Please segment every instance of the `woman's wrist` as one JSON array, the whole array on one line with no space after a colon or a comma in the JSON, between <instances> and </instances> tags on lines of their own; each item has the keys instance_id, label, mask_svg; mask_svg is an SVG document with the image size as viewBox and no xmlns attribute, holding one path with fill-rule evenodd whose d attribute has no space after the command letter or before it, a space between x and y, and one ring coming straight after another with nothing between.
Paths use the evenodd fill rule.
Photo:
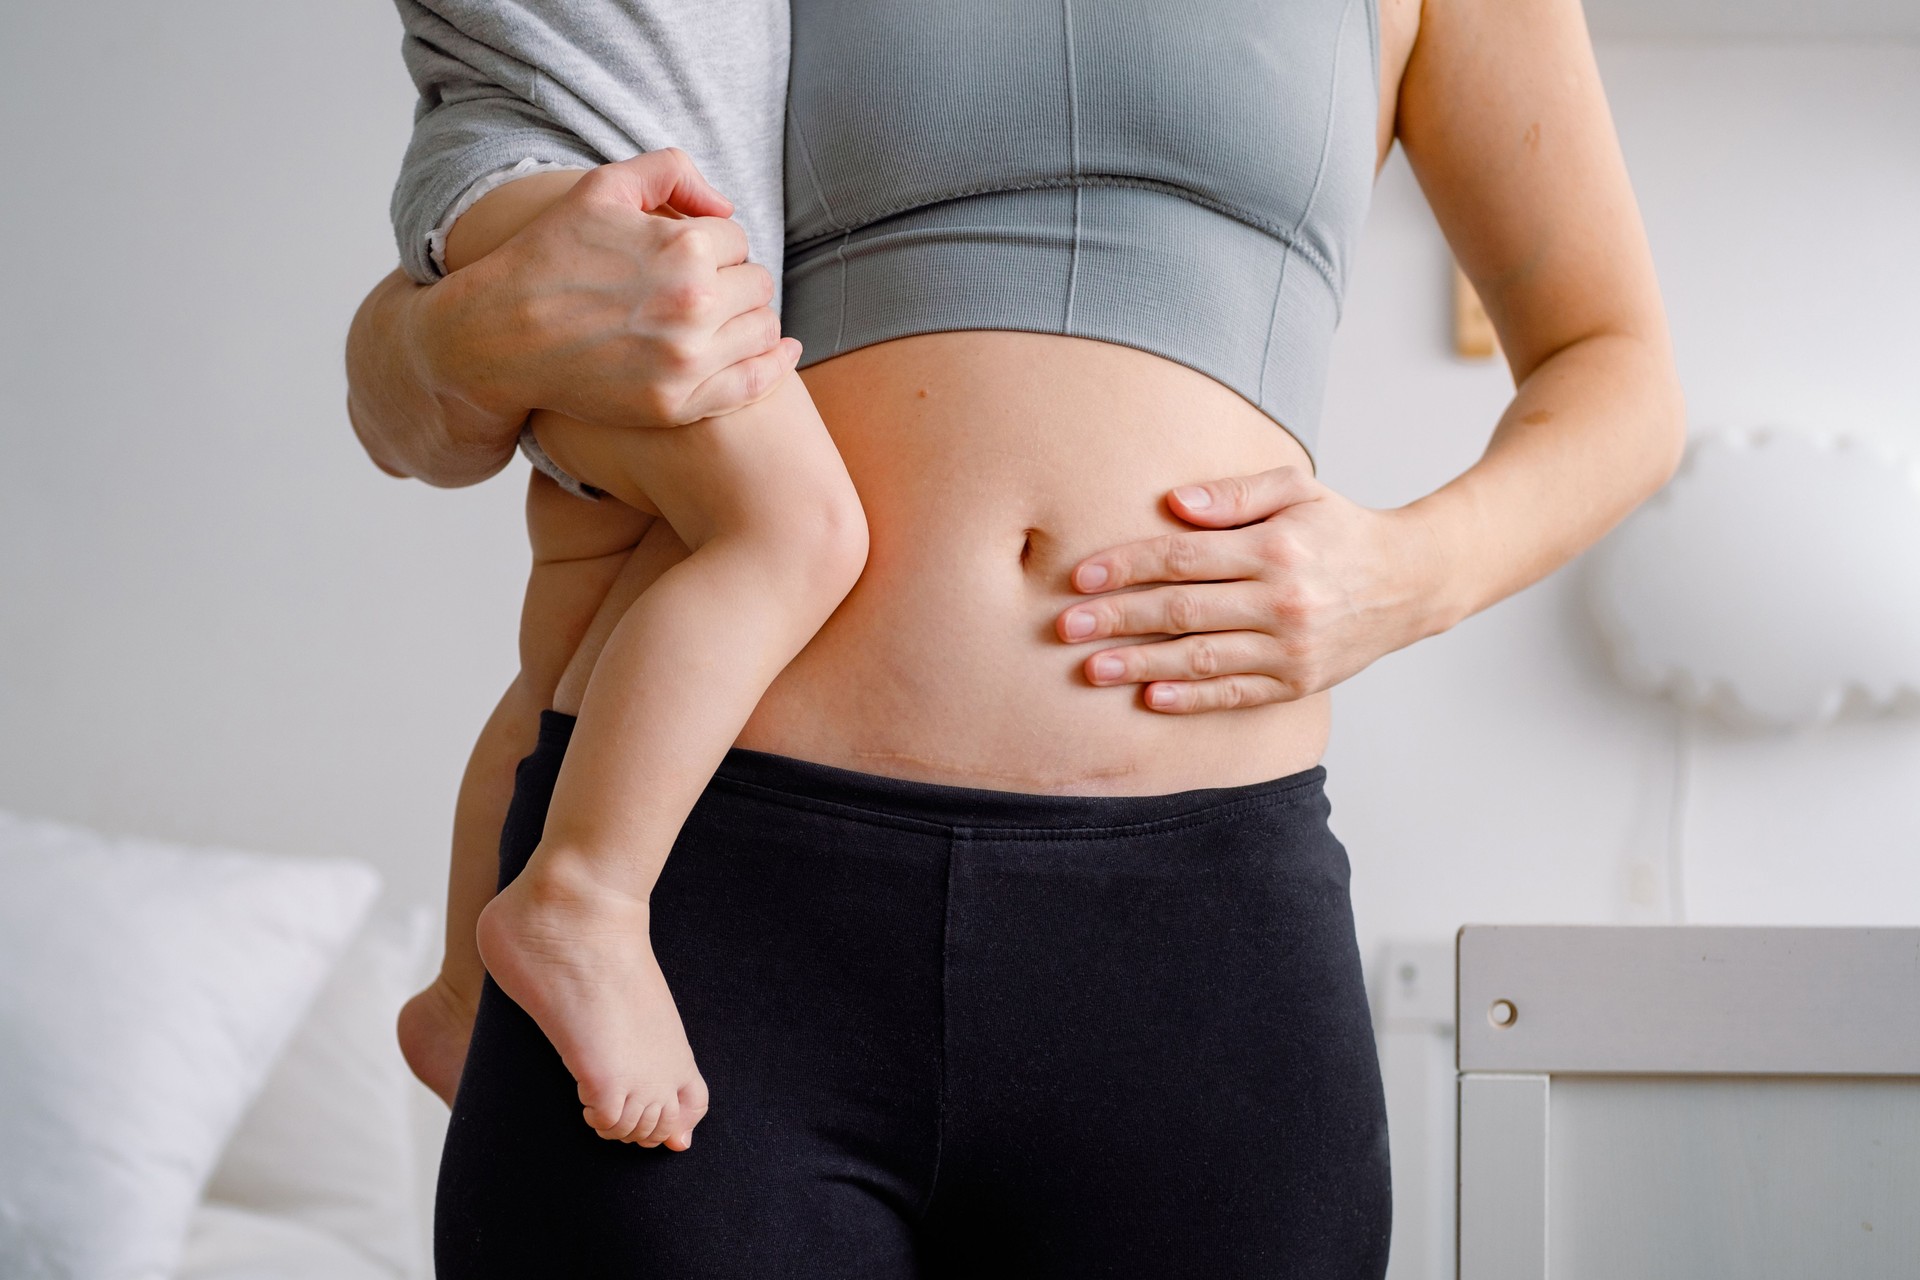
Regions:
<instances>
[{"instance_id":1,"label":"woman's wrist","mask_svg":"<svg viewBox=\"0 0 1920 1280\"><path fill-rule=\"evenodd\" d=\"M413 292L403 328L411 376L429 397L436 411L428 428L433 438L427 442L431 465L417 474L430 483L455 485L475 482L497 473L513 456L519 431L531 409L518 401L502 376L510 366L503 350L496 359L488 351L488 327L480 318L488 309L498 311L498 299L486 298L486 287L496 284L475 266Z\"/></svg>"},{"instance_id":2,"label":"woman's wrist","mask_svg":"<svg viewBox=\"0 0 1920 1280\"><path fill-rule=\"evenodd\" d=\"M1093 685L1143 684L1148 709L1178 714L1253 706L1315 694L1349 677L1380 657L1454 625L1467 614L1484 581L1471 578L1473 520L1469 496L1456 492L1387 510L1365 507L1341 495L1300 467L1283 466L1259 473L1181 486L1167 495L1169 511L1195 528L1110 548L1076 565L1069 582L1089 597L1068 607L1055 619L1059 637L1067 642L1138 636L1172 636L1093 651L1084 662L1084 674Z\"/></svg>"},{"instance_id":3,"label":"woman's wrist","mask_svg":"<svg viewBox=\"0 0 1920 1280\"><path fill-rule=\"evenodd\" d=\"M1381 513L1393 521L1398 555L1392 560L1398 567L1401 592L1411 633L1406 639L1407 644L1447 631L1473 613L1471 589L1461 573L1462 561L1449 544L1446 511L1436 509L1436 493L1397 508L1387 509Z\"/></svg>"},{"instance_id":4,"label":"woman's wrist","mask_svg":"<svg viewBox=\"0 0 1920 1280\"><path fill-rule=\"evenodd\" d=\"M371 459L386 473L447 487L476 483L497 471L511 454L492 456L473 408L459 406L429 383L447 384L443 376L432 373L429 345L436 322L429 310L439 300L431 296L435 287L421 286L396 269L375 286L358 309L349 328L345 353L348 414L354 433Z\"/></svg>"},{"instance_id":5,"label":"woman's wrist","mask_svg":"<svg viewBox=\"0 0 1920 1280\"><path fill-rule=\"evenodd\" d=\"M376 285L359 307L349 328L345 354L348 416L354 433L373 462L390 475L415 478L443 488L474 484L498 472L511 458L523 416L485 403L489 388L473 386L461 370L485 366L468 356L461 364L449 359L472 341L457 330L456 289L440 292L449 281L423 287L396 269Z\"/></svg>"}]
</instances>

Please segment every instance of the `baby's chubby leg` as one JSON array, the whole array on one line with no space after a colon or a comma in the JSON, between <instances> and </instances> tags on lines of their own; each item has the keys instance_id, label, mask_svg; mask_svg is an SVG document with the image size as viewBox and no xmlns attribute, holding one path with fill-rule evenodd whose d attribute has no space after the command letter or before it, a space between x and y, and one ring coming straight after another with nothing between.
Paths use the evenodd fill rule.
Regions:
<instances>
[{"instance_id":1,"label":"baby's chubby leg","mask_svg":"<svg viewBox=\"0 0 1920 1280\"><path fill-rule=\"evenodd\" d=\"M732 415L670 430L621 429L536 414L535 436L560 466L630 507L658 510L690 551L620 614L591 668L538 849L523 873L480 914L479 947L496 982L539 1023L575 1077L587 1122L604 1137L684 1148L707 1103L706 1092L648 938L650 893L681 825L766 688L852 589L866 558L866 523L844 467L799 378L790 375L771 396Z\"/></svg>"},{"instance_id":2,"label":"baby's chubby leg","mask_svg":"<svg viewBox=\"0 0 1920 1280\"><path fill-rule=\"evenodd\" d=\"M450 1105L459 1081L485 970L476 943L477 917L496 891L500 834L512 794L517 763L532 750L541 709L575 710L561 685L579 682L571 673L583 662L586 670L617 618L654 579L688 553L665 523L615 502L584 503L538 471L530 472L525 514L533 558L520 622L520 668L478 737L462 777L454 818L443 961L437 978L402 1007L397 1029L403 1053L414 1074Z\"/></svg>"}]
</instances>

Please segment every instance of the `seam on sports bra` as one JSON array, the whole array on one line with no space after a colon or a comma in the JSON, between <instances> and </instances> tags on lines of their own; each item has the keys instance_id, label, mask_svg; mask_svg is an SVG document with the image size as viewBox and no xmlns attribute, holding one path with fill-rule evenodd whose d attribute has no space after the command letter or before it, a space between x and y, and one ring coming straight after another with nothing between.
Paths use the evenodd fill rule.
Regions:
<instances>
[{"instance_id":1,"label":"seam on sports bra","mask_svg":"<svg viewBox=\"0 0 1920 1280\"><path fill-rule=\"evenodd\" d=\"M1340 75L1349 13L1355 3L1360 3L1364 9L1370 0L1347 0L1338 23L1327 99L1328 105L1321 152L1312 189L1295 229L1296 234L1311 214L1323 185L1331 152L1331 141L1337 112ZM1334 294L1336 328L1341 317L1344 301L1343 290L1336 288ZM1374 151L1374 142L1370 134L1367 145L1370 172Z\"/></svg>"},{"instance_id":2,"label":"seam on sports bra","mask_svg":"<svg viewBox=\"0 0 1920 1280\"><path fill-rule=\"evenodd\" d=\"M840 286L839 311L833 348L831 354L838 354L843 350L847 311L848 289L848 274L849 270L845 250L852 233L850 231L842 235L836 254L840 266L839 279Z\"/></svg>"},{"instance_id":3,"label":"seam on sports bra","mask_svg":"<svg viewBox=\"0 0 1920 1280\"><path fill-rule=\"evenodd\" d=\"M828 193L820 181L820 171L814 167L814 149L806 140L806 132L797 121L793 121L793 135L801 147L801 159L806 167L806 179L814 185L814 196L820 200L820 207L841 238L837 255L841 269L841 315L833 333L833 349L827 355L837 355L847 340L847 238L852 235L852 227L843 225L837 213L833 213L833 201L828 201Z\"/></svg>"},{"instance_id":4,"label":"seam on sports bra","mask_svg":"<svg viewBox=\"0 0 1920 1280\"><path fill-rule=\"evenodd\" d=\"M1018 183L990 184L950 191L877 213L856 229L837 225L834 230L790 242L784 249L789 256L874 227L884 221L943 204L976 196L1077 187L1120 187L1147 190L1179 198L1236 220L1282 243L1313 266L1337 293L1340 286L1330 261L1311 245L1267 219L1173 183L1124 175L1081 174L1077 178L1069 176Z\"/></svg>"},{"instance_id":5,"label":"seam on sports bra","mask_svg":"<svg viewBox=\"0 0 1920 1280\"><path fill-rule=\"evenodd\" d=\"M1288 240L1290 246L1298 237L1298 232L1310 216L1324 182L1334 126L1337 114L1341 59L1349 15L1355 0L1346 0L1338 20L1327 95L1322 145L1312 186L1307 200ZM1283 257L1277 279L1257 386L1260 402L1265 403L1267 377L1271 359L1272 343L1283 294L1285 276L1292 254ZM1335 288L1336 327L1341 309L1340 290Z\"/></svg>"},{"instance_id":6,"label":"seam on sports bra","mask_svg":"<svg viewBox=\"0 0 1920 1280\"><path fill-rule=\"evenodd\" d=\"M817 172L810 146L801 123L797 119L792 121L792 127L809 180L824 212L836 232L844 233L850 230L837 215L827 197Z\"/></svg>"},{"instance_id":7,"label":"seam on sports bra","mask_svg":"<svg viewBox=\"0 0 1920 1280\"><path fill-rule=\"evenodd\" d=\"M1080 160L1078 132L1077 84L1073 30L1072 0L1062 0L1062 9L1065 45L1070 143L1070 173L1075 180L1073 208L1073 218L1068 277L1062 326L1063 333L1071 335L1081 229L1081 211Z\"/></svg>"},{"instance_id":8,"label":"seam on sports bra","mask_svg":"<svg viewBox=\"0 0 1920 1280\"><path fill-rule=\"evenodd\" d=\"M826 355L838 354L842 350L844 339L848 285L847 276L848 268L845 256L845 246L852 230L844 226L827 198L811 153L811 149L802 127L795 120L793 129L809 179L829 223L837 229L842 239L836 255L840 266L840 300L838 321L833 349Z\"/></svg>"}]
</instances>

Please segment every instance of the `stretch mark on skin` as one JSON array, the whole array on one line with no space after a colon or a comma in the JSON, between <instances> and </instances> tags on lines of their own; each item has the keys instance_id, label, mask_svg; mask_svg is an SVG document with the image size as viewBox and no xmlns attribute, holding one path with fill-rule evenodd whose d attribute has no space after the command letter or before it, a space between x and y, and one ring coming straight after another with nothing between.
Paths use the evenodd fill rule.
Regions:
<instances>
[{"instance_id":1,"label":"stretch mark on skin","mask_svg":"<svg viewBox=\"0 0 1920 1280\"><path fill-rule=\"evenodd\" d=\"M1016 783L1021 791L1032 791L1039 787L1071 785L1086 781L1128 776L1138 772L1138 764L1126 764L1056 776L1044 782L1037 782L1031 773L1023 771L1001 770L902 752L873 750L857 750L852 754L864 760L912 764L960 775Z\"/></svg>"}]
</instances>

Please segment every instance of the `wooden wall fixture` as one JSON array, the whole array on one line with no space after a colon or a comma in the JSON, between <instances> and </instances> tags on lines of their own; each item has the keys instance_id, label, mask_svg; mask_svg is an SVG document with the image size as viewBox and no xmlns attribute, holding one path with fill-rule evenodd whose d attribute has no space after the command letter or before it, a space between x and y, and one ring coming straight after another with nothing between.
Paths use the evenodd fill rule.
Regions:
<instances>
[{"instance_id":1,"label":"wooden wall fixture","mask_svg":"<svg viewBox=\"0 0 1920 1280\"><path fill-rule=\"evenodd\" d=\"M1456 354L1466 359L1489 359L1499 351L1497 336L1474 288L1455 260L1452 264L1453 286L1453 335Z\"/></svg>"}]
</instances>

